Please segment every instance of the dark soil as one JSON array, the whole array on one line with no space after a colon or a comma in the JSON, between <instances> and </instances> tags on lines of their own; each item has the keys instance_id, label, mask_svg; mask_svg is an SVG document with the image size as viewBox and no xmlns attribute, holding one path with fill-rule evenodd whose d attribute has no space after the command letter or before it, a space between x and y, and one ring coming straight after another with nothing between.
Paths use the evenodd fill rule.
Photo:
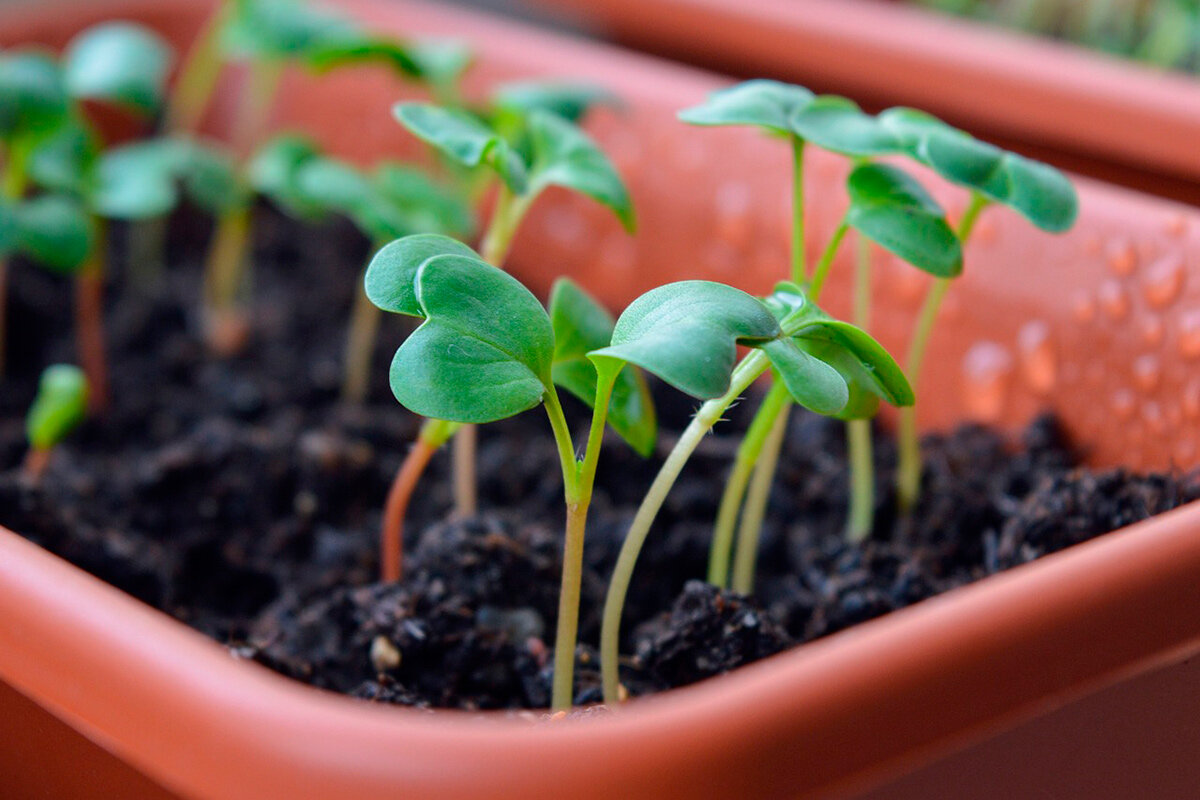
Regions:
<instances>
[{"instance_id":1,"label":"dark soil","mask_svg":"<svg viewBox=\"0 0 1200 800\"><path fill-rule=\"evenodd\" d=\"M227 362L209 358L198 334L197 296L207 228L191 218L173 224L166 271L123 274L124 245L137 230L114 236L108 320L115 404L107 416L86 425L58 450L41 486L29 487L18 474L24 453L23 418L41 366L73 359L68 284L27 264L12 265L9 371L0 386L0 523L250 657L301 681L375 700L431 707L494 708L544 707L548 703L563 515L559 466L545 419L537 412L481 429L479 463L483 514L474 519L448 521L447 458L435 458L410 512L407 578L397 586L376 584L379 513L389 482L416 431L416 421L389 396L386 364L409 323L390 317L382 330L371 400L360 409L337 403L343 327L366 247L348 228L303 228L264 208L258 217L252 338L244 354ZM1199 498L1195 477L1086 471L1052 419L1039 419L1014 443L978 426L927 439L927 489L917 513L902 524L884 491L874 536L861 547L843 543L846 473L841 425L809 415L795 415L764 532L757 595L748 599L701 584L719 487L736 440L754 404L744 403L721 434L706 439L668 500L639 564L625 613L625 684L635 695L698 681ZM605 447L589 529L578 657L578 703L595 702L601 695L594 651L604 590L627 524L659 461L642 461L615 439ZM666 449L693 409L693 401L659 390ZM894 454L890 442L879 439L880 488L889 487Z\"/></svg>"}]
</instances>

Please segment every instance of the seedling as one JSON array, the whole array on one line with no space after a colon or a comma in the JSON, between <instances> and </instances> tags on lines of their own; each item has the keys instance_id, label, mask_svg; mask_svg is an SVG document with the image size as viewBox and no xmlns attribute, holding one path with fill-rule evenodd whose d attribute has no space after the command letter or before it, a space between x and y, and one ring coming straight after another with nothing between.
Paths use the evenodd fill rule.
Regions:
<instances>
[{"instance_id":1,"label":"seedling","mask_svg":"<svg viewBox=\"0 0 1200 800\"><path fill-rule=\"evenodd\" d=\"M88 381L83 371L73 365L57 364L47 368L41 376L37 393L26 418L26 431L29 447L23 466L23 475L30 484L39 482L49 463L53 449L85 419L88 403Z\"/></svg>"},{"instance_id":2,"label":"seedling","mask_svg":"<svg viewBox=\"0 0 1200 800\"><path fill-rule=\"evenodd\" d=\"M297 135L281 135L268 143L249 165L249 177L254 188L292 216L314 222L333 215L347 216L374 244L372 254L389 241L417 233L436 233L462 238L469 236L476 226L472 213L455 189L441 185L417 169L390 162L382 163L369 173L321 153L315 144ZM357 404L365 399L369 382L369 372L381 311L366 298L364 277L359 280L346 341L342 399Z\"/></svg>"},{"instance_id":3,"label":"seedling","mask_svg":"<svg viewBox=\"0 0 1200 800\"><path fill-rule=\"evenodd\" d=\"M553 290L549 314L522 284L501 270L486 263L464 244L436 235L414 235L393 242L380 251L368 268L367 293L384 310L424 320L399 348L391 365L390 382L397 400L408 409L435 420L425 426L415 449L421 457L407 459L403 479L413 481L410 465L424 462L458 425L495 422L542 404L547 410L561 459L567 515L564 561L558 625L553 698L555 709L571 705L584 535L605 423L645 456L652 449L656 431L652 404L643 377L635 370L622 370L623 360L595 357L594 349L610 344L614 321L582 288L561 279ZM578 460L556 387L561 385L593 408L593 416L583 457ZM386 572L399 572L399 528L392 526L381 551ZM770 327L774 320L759 307L763 324Z\"/></svg>"},{"instance_id":4,"label":"seedling","mask_svg":"<svg viewBox=\"0 0 1200 800\"><path fill-rule=\"evenodd\" d=\"M584 132L565 118L536 104L522 116L512 104L502 116L508 129L505 135L473 113L424 103L400 103L392 110L401 124L448 159L468 170L484 170L498 186L492 214L480 248L485 262L502 268L520 223L535 200L549 186L560 186L577 191L611 209L630 233L636 225L630 197L612 163ZM384 517L384 541L399 541L407 505L415 484L433 452L455 435L454 482L456 509L461 515L473 515L476 509L475 432L471 426L450 426L432 419L425 424L415 446L400 469L390 491ZM398 580L401 561L397 557L383 560L383 580ZM386 308L374 295L368 272L367 293L377 305Z\"/></svg>"}]
</instances>

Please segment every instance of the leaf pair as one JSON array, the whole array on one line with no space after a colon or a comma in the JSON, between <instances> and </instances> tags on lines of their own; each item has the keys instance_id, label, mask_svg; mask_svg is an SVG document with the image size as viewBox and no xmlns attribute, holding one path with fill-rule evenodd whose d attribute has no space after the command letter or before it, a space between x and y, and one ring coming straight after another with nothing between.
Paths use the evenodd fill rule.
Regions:
<instances>
[{"instance_id":1,"label":"leaf pair","mask_svg":"<svg viewBox=\"0 0 1200 800\"><path fill-rule=\"evenodd\" d=\"M96 162L93 178L84 196L90 208L101 217L129 220L156 218L170 212L184 196L210 213L220 215L240 207L249 201L248 193L238 176L233 156L220 147L185 138L171 138L138 142L109 150L101 155Z\"/></svg>"},{"instance_id":2,"label":"leaf pair","mask_svg":"<svg viewBox=\"0 0 1200 800\"><path fill-rule=\"evenodd\" d=\"M533 108L524 119L521 134L529 149L528 157L492 126L469 112L422 103L400 103L393 110L398 121L417 137L430 144L452 160L468 168L485 167L495 172L513 193L532 199L549 186L556 185L575 190L610 208L628 230L633 231L635 220L631 199L613 164L588 136L570 121L541 107Z\"/></svg>"},{"instance_id":3,"label":"leaf pair","mask_svg":"<svg viewBox=\"0 0 1200 800\"><path fill-rule=\"evenodd\" d=\"M64 195L48 194L10 204L0 204L0 260L15 254L22 255L51 271L62 274L71 274L85 261L93 246L95 235L89 215L78 202Z\"/></svg>"},{"instance_id":4,"label":"leaf pair","mask_svg":"<svg viewBox=\"0 0 1200 800\"><path fill-rule=\"evenodd\" d=\"M538 405L556 383L589 404L595 401L596 373L585 357L601 339L606 345L613 323L605 311L576 285L560 282L555 288L549 314L518 280L483 261L467 246L446 237L431 235L408 236L384 247L369 264L365 290L371 301L384 310L425 319L397 351L391 367L391 389L401 404L421 415L453 421L483 424L505 418ZM646 455L652 450L656 431L652 404L643 378L631 371L618 376L609 411L609 424L639 452Z\"/></svg>"},{"instance_id":5,"label":"leaf pair","mask_svg":"<svg viewBox=\"0 0 1200 800\"><path fill-rule=\"evenodd\" d=\"M43 372L39 382L38 391L26 417L26 434L31 447L37 450L47 450L55 446L85 419L89 389L85 374L76 366L64 364L57 364L49 367Z\"/></svg>"}]
</instances>

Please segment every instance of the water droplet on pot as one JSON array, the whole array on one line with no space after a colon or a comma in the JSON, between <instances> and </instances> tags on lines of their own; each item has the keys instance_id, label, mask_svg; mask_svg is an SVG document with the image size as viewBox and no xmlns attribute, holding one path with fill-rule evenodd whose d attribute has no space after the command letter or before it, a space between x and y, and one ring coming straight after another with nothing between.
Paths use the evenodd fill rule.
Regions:
<instances>
[{"instance_id":1,"label":"water droplet on pot","mask_svg":"<svg viewBox=\"0 0 1200 800\"><path fill-rule=\"evenodd\" d=\"M1101 307L1113 320L1122 320L1129 314L1129 298L1121 284L1114 280L1105 280L1098 289L1098 299Z\"/></svg>"},{"instance_id":2,"label":"water droplet on pot","mask_svg":"<svg viewBox=\"0 0 1200 800\"><path fill-rule=\"evenodd\" d=\"M1191 359L1200 357L1200 310L1189 310L1181 315L1179 323L1179 349L1182 356Z\"/></svg>"},{"instance_id":3,"label":"water droplet on pot","mask_svg":"<svg viewBox=\"0 0 1200 800\"><path fill-rule=\"evenodd\" d=\"M1095 316L1096 306L1094 299L1086 292L1080 291L1073 296L1071 303L1071 308L1072 314L1076 320L1081 323L1087 323L1093 320Z\"/></svg>"},{"instance_id":4,"label":"water droplet on pot","mask_svg":"<svg viewBox=\"0 0 1200 800\"><path fill-rule=\"evenodd\" d=\"M984 422L996 422L1002 414L1010 375L1013 368L1013 360L1009 351L998 343L983 341L972 346L964 356L962 364L962 389L964 402L970 416Z\"/></svg>"},{"instance_id":5,"label":"water droplet on pot","mask_svg":"<svg viewBox=\"0 0 1200 800\"><path fill-rule=\"evenodd\" d=\"M606 238L600 248L602 268L622 272L629 272L636 266L637 252L636 240L622 232L612 233Z\"/></svg>"},{"instance_id":6,"label":"water droplet on pot","mask_svg":"<svg viewBox=\"0 0 1200 800\"><path fill-rule=\"evenodd\" d=\"M751 194L749 187L741 182L727 182L718 189L716 196L716 235L733 246L740 246L749 239L752 232L752 220L750 212Z\"/></svg>"},{"instance_id":7,"label":"water droplet on pot","mask_svg":"<svg viewBox=\"0 0 1200 800\"><path fill-rule=\"evenodd\" d=\"M584 220L577 210L565 204L547 205L541 216L543 229L548 238L564 246L574 246L584 237L586 230L586 225Z\"/></svg>"},{"instance_id":8,"label":"water droplet on pot","mask_svg":"<svg viewBox=\"0 0 1200 800\"><path fill-rule=\"evenodd\" d=\"M1169 305L1179 297L1184 285L1185 273L1182 255L1170 254L1159 259L1148 268L1143 285L1143 293L1148 303L1154 308L1163 308Z\"/></svg>"},{"instance_id":9,"label":"water droplet on pot","mask_svg":"<svg viewBox=\"0 0 1200 800\"><path fill-rule=\"evenodd\" d=\"M1143 317L1140 323L1140 330L1143 343L1152 347L1160 345L1164 339L1165 327L1161 318L1157 316Z\"/></svg>"},{"instance_id":10,"label":"water droplet on pot","mask_svg":"<svg viewBox=\"0 0 1200 800\"><path fill-rule=\"evenodd\" d=\"M1106 259L1109 267L1114 274L1123 277L1131 275L1137 267L1137 254L1131 241L1127 239L1119 239L1110 243L1106 251Z\"/></svg>"},{"instance_id":11,"label":"water droplet on pot","mask_svg":"<svg viewBox=\"0 0 1200 800\"><path fill-rule=\"evenodd\" d=\"M1166 421L1162 412L1161 407L1156 401L1150 401L1143 404L1141 411L1141 415L1146 424L1149 431L1155 435L1160 436L1164 434L1166 430Z\"/></svg>"},{"instance_id":12,"label":"water droplet on pot","mask_svg":"<svg viewBox=\"0 0 1200 800\"><path fill-rule=\"evenodd\" d=\"M1135 359L1132 366L1133 375L1138 388L1147 393L1155 390L1160 382L1162 372L1159 360L1155 355L1142 355Z\"/></svg>"},{"instance_id":13,"label":"water droplet on pot","mask_svg":"<svg viewBox=\"0 0 1200 800\"><path fill-rule=\"evenodd\" d=\"M1051 339L1049 326L1043 321L1032 321L1025 324L1018 333L1018 348L1021 360L1022 373L1029 386L1036 392L1047 393L1053 388L1057 375L1057 361L1055 349Z\"/></svg>"},{"instance_id":14,"label":"water droplet on pot","mask_svg":"<svg viewBox=\"0 0 1200 800\"><path fill-rule=\"evenodd\" d=\"M719 274L727 274L736 270L739 261L737 251L726 242L718 240L709 244L704 250L703 257L705 265L711 272Z\"/></svg>"},{"instance_id":15,"label":"water droplet on pot","mask_svg":"<svg viewBox=\"0 0 1200 800\"><path fill-rule=\"evenodd\" d=\"M1182 407L1184 415L1191 420L1195 420L1200 419L1200 378L1193 378L1184 388L1182 392Z\"/></svg>"},{"instance_id":16,"label":"water droplet on pot","mask_svg":"<svg viewBox=\"0 0 1200 800\"><path fill-rule=\"evenodd\" d=\"M1169 216L1164 225L1164 230L1169 234L1175 236L1182 236L1187 230L1187 217L1182 213L1177 213Z\"/></svg>"},{"instance_id":17,"label":"water droplet on pot","mask_svg":"<svg viewBox=\"0 0 1200 800\"><path fill-rule=\"evenodd\" d=\"M1184 439L1177 442L1174 452L1174 457L1179 466L1185 468L1191 468L1196 455L1196 446L1195 442L1189 439Z\"/></svg>"},{"instance_id":18,"label":"water droplet on pot","mask_svg":"<svg viewBox=\"0 0 1200 800\"><path fill-rule=\"evenodd\" d=\"M1136 408L1136 398L1134 392L1126 388L1121 388L1114 391L1110 401L1110 406L1115 416L1123 420L1127 420L1131 418Z\"/></svg>"}]
</instances>

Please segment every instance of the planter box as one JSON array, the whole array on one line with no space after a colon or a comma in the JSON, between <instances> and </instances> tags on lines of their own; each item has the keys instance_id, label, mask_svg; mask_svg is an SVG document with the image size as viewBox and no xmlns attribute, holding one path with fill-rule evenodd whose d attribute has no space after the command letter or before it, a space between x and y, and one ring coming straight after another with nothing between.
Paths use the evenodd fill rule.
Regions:
<instances>
[{"instance_id":1,"label":"planter box","mask_svg":"<svg viewBox=\"0 0 1200 800\"><path fill-rule=\"evenodd\" d=\"M222 647L11 534L0 530L0 680L0 773L10 787L74 797L155 797L167 792L202 798L320 797L724 797L935 797L947 786L968 787L943 796L1013 797L1044 789L1057 797L1184 797L1200 783L1198 665L1185 660L1200 648L1200 508L1195 504L704 683L648 699L600 719L534 724L497 715L437 714L369 705L308 688L230 657ZM942 426L970 418L1014 426L1042 408L1057 410L1096 463L1160 468L1198 463L1200 420L1200 214L1179 206L1081 180L1081 218L1069 236L1046 237L1002 209L988 211L969 250L966 275L952 292L930 351L922 389L924 424ZM786 264L787 156L748 130L690 130L673 116L722 82L704 73L452 9L407 2L360 0L348 6L381 29L465 37L481 55L469 91L503 78L552 73L604 83L628 101L626 112L597 115L593 129L630 181L643 233L629 240L605 213L561 194L538 208L518 243L514 271L544 292L553 272L567 271L615 306L674 276L709 277L762 291ZM386 111L401 92L390 77L366 70L314 80L292 75L282 93L279 123L309 124L335 149L362 158L411 146ZM139 18L182 43L204 15L202 2L163 5L155 0L100 0L7 14L4 39L58 42L101 17ZM916 271L876 254L877 333L893 351L903 343L925 284ZM838 162L813 154L808 191L842 196ZM841 209L815 203L810 223L814 248L831 232ZM831 306L845 305L845 282L830 285ZM962 193L942 186L941 198L961 208Z\"/></svg>"},{"instance_id":2,"label":"planter box","mask_svg":"<svg viewBox=\"0 0 1200 800\"><path fill-rule=\"evenodd\" d=\"M1089 50L933 12L901 2L877 0L760 0L751 4L734 0L525 0L567 13L629 45L735 75L773 77L853 97L869 107L911 105L933 112L973 132L1073 170L1200 204L1200 148L1200 80L1172 72L1165 72Z\"/></svg>"}]
</instances>

